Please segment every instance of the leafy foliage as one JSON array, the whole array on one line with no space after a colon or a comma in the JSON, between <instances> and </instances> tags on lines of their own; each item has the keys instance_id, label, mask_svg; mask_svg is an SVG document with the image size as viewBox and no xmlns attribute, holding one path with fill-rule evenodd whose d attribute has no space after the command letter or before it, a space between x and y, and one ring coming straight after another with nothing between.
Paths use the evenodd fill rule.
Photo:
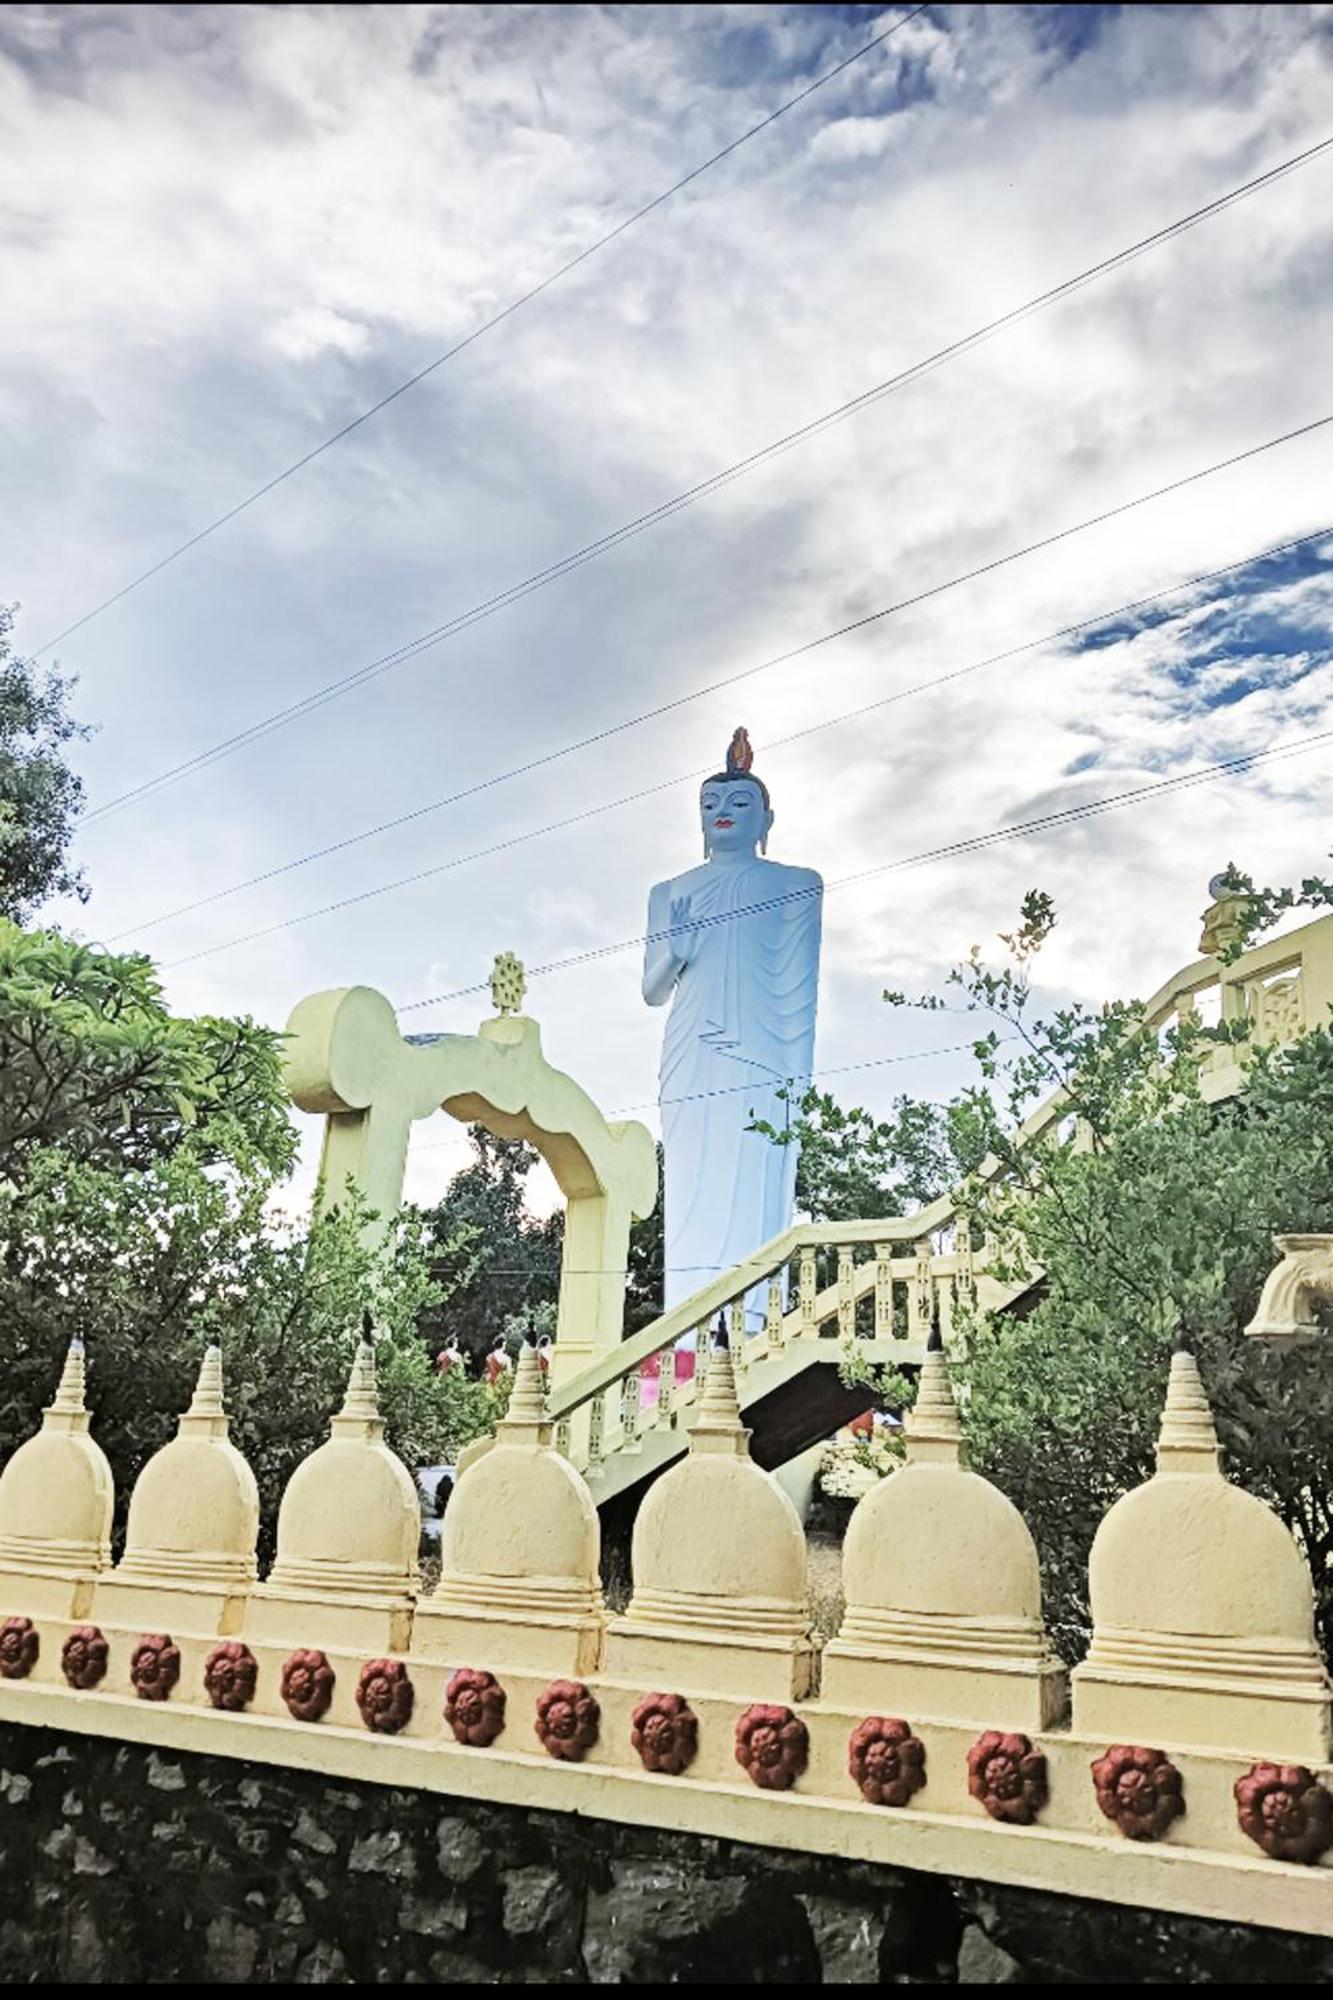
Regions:
<instances>
[{"instance_id":1,"label":"leafy foliage","mask_svg":"<svg viewBox=\"0 0 1333 2000\"><path fill-rule=\"evenodd\" d=\"M178 1019L166 1010L155 969L145 956L102 952L50 931L27 932L0 918L0 1178L22 1186L32 1154L52 1145L80 1164L140 1168L173 1152L189 1134L194 1155L204 1164L232 1161L279 1174L291 1167L296 1143L281 1084L279 1036L244 1019Z\"/></svg>"},{"instance_id":2,"label":"leafy foliage","mask_svg":"<svg viewBox=\"0 0 1333 2000\"><path fill-rule=\"evenodd\" d=\"M1223 960L1232 961L1289 911L1303 909L1322 910L1333 906L1333 883L1320 876L1305 877L1299 886L1257 887L1249 875L1230 862L1216 882L1223 893L1244 899L1237 910L1237 936L1225 946Z\"/></svg>"},{"instance_id":3,"label":"leafy foliage","mask_svg":"<svg viewBox=\"0 0 1333 2000\"><path fill-rule=\"evenodd\" d=\"M631 1221L628 1248L628 1273L625 1313L625 1337L642 1330L664 1311L664 1275L665 1253L664 1224L664 1149L659 1141L656 1147L657 1197L649 1216Z\"/></svg>"},{"instance_id":4,"label":"leafy foliage","mask_svg":"<svg viewBox=\"0 0 1333 2000\"><path fill-rule=\"evenodd\" d=\"M66 704L73 684L53 670L44 670L13 652L10 640L15 614L15 607L0 605L0 915L21 920L54 895L71 894L84 901L88 892L81 872L70 867L67 856L83 794L82 782L64 761L65 745L90 733L70 717Z\"/></svg>"},{"instance_id":5,"label":"leafy foliage","mask_svg":"<svg viewBox=\"0 0 1333 2000\"><path fill-rule=\"evenodd\" d=\"M85 1335L97 1433L112 1462L122 1503L143 1461L173 1434L207 1341L221 1342L234 1437L257 1470L268 1537L282 1486L302 1456L321 1442L329 1413L339 1404L364 1312L377 1323L382 1397L391 1440L411 1464L446 1460L493 1418L492 1399L481 1386L435 1375L416 1328L418 1316L442 1298L418 1219L404 1217L379 1248L365 1242L365 1213L354 1200L310 1226L283 1224L272 1204L295 1154L275 1035L246 1021L171 1017L148 961L91 950L52 933L27 933L0 924L0 1451L9 1452L37 1427L71 1334Z\"/></svg>"},{"instance_id":6,"label":"leafy foliage","mask_svg":"<svg viewBox=\"0 0 1333 2000\"><path fill-rule=\"evenodd\" d=\"M538 1220L527 1207L527 1181L540 1156L527 1143L497 1138L479 1124L468 1128L476 1159L453 1178L440 1202L424 1216L433 1270L449 1289L447 1307L423 1313L422 1332L433 1353L451 1336L475 1360L502 1336L513 1353L523 1338L554 1332L564 1238L563 1211ZM658 1200L651 1215L631 1224L628 1246L625 1333L639 1331L662 1313L663 1225L661 1194L661 1146L658 1150Z\"/></svg>"},{"instance_id":7,"label":"leafy foliage","mask_svg":"<svg viewBox=\"0 0 1333 2000\"><path fill-rule=\"evenodd\" d=\"M1149 1029L1138 1004L1117 1001L1096 1012L1072 1005L1037 1019L1031 1003L1031 968L1055 921L1048 898L1032 893L999 970L974 956L951 976L967 1007L990 1019L974 1046L980 1080L947 1106L922 1108L920 1169L958 1181L965 1214L990 1235L999 1253L992 1269L1025 1288L1007 1312L970 1315L959 1373L973 1462L1010 1494L1032 1527L1043 1563L1048 1616L1071 1659L1087 1640L1086 1560L1097 1526L1112 1501L1150 1474L1171 1344L1182 1329L1192 1341L1214 1409L1228 1474L1276 1507L1309 1558L1324 1644L1333 1640L1333 1374L1320 1345L1279 1354L1244 1335L1279 1232L1333 1230L1333 1034L1321 1027L1287 1049L1239 1049L1246 1075L1242 1094L1211 1105L1201 1090L1201 1062L1215 1047L1244 1041L1244 1024ZM1056 1092L1058 1116L1031 1117ZM994 1176L976 1171L985 1153L1000 1167Z\"/></svg>"},{"instance_id":8,"label":"leafy foliage","mask_svg":"<svg viewBox=\"0 0 1333 2000\"><path fill-rule=\"evenodd\" d=\"M1055 1622L1076 1631L1086 1625L1085 1563L1097 1523L1116 1496L1149 1475L1170 1349L1180 1329L1192 1340L1213 1406L1229 1475L1273 1504L1299 1538L1310 1562L1323 1637L1333 1639L1333 1382L1319 1346L1280 1354L1243 1335L1281 1230L1333 1230L1333 1036L1320 1029L1283 1055L1255 1052L1243 1096L1209 1107L1194 1090L1158 1117L1147 1113L1119 1116L1114 1147L1031 1149L1044 1157L1024 1161L1025 1177L986 1205L1009 1258L1043 1270L1042 1295L1027 1319L983 1319L975 1329L966 1370L969 1433L980 1469L989 1471L1023 1509L1039 1540Z\"/></svg>"},{"instance_id":9,"label":"leafy foliage","mask_svg":"<svg viewBox=\"0 0 1333 2000\"><path fill-rule=\"evenodd\" d=\"M448 1293L447 1310L427 1309L422 1316L422 1333L432 1353L443 1347L450 1335L474 1361L489 1351L497 1338L527 1326L530 1317L557 1300L564 1214L558 1212L543 1221L533 1217L526 1206L526 1183L540 1156L525 1142L498 1138L478 1124L468 1129L477 1158L454 1177L440 1201L423 1215L424 1239L433 1273Z\"/></svg>"},{"instance_id":10,"label":"leafy foliage","mask_svg":"<svg viewBox=\"0 0 1333 2000\"><path fill-rule=\"evenodd\" d=\"M781 1129L766 1120L755 1120L751 1128L781 1146L799 1143L795 1204L799 1213L815 1222L834 1222L876 1216L897 1216L931 1200L956 1178L958 1159L976 1151L966 1110L940 1106L903 1096L896 1101L889 1119L879 1120L862 1108L845 1108L833 1095L812 1086L803 1091L782 1091L795 1113Z\"/></svg>"}]
</instances>

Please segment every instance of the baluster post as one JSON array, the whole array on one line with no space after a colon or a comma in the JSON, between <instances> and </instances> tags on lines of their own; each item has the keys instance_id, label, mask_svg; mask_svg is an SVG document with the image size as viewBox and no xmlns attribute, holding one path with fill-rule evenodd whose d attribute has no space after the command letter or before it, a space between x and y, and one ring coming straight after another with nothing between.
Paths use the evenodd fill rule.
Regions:
<instances>
[{"instance_id":1,"label":"baluster post","mask_svg":"<svg viewBox=\"0 0 1333 2000\"><path fill-rule=\"evenodd\" d=\"M813 1246L801 1249L799 1261L799 1299L802 1336L816 1333L816 1302L817 1292L816 1253Z\"/></svg>"},{"instance_id":2,"label":"baluster post","mask_svg":"<svg viewBox=\"0 0 1333 2000\"><path fill-rule=\"evenodd\" d=\"M892 1243L880 1242L875 1245L876 1266L875 1275L875 1334L878 1339L890 1339L893 1334L893 1312Z\"/></svg>"},{"instance_id":3,"label":"baluster post","mask_svg":"<svg viewBox=\"0 0 1333 2000\"><path fill-rule=\"evenodd\" d=\"M765 1332L765 1342L768 1350L775 1353L781 1348L783 1340L783 1314L781 1273L776 1273L768 1280Z\"/></svg>"},{"instance_id":4,"label":"baluster post","mask_svg":"<svg viewBox=\"0 0 1333 2000\"><path fill-rule=\"evenodd\" d=\"M843 1340L852 1338L855 1331L855 1275L854 1252L851 1246L846 1245L838 1247L837 1260L837 1327L838 1337Z\"/></svg>"},{"instance_id":5,"label":"baluster post","mask_svg":"<svg viewBox=\"0 0 1333 2000\"><path fill-rule=\"evenodd\" d=\"M610 1391L603 1390L595 1394L591 1400L589 1411L589 1450L585 1476L590 1479L600 1476L604 1469L605 1411L606 1398Z\"/></svg>"},{"instance_id":6,"label":"baluster post","mask_svg":"<svg viewBox=\"0 0 1333 2000\"><path fill-rule=\"evenodd\" d=\"M908 1337L924 1342L929 1337L933 1315L933 1265L931 1244L928 1238L917 1242L915 1268L908 1299Z\"/></svg>"},{"instance_id":7,"label":"baluster post","mask_svg":"<svg viewBox=\"0 0 1333 2000\"><path fill-rule=\"evenodd\" d=\"M676 1353L674 1342L659 1353L658 1418L664 1424L668 1424L672 1414L674 1398Z\"/></svg>"},{"instance_id":8,"label":"baluster post","mask_svg":"<svg viewBox=\"0 0 1333 2000\"><path fill-rule=\"evenodd\" d=\"M623 1380L621 1386L621 1405L622 1449L632 1453L641 1450L641 1370L635 1367Z\"/></svg>"},{"instance_id":9,"label":"baluster post","mask_svg":"<svg viewBox=\"0 0 1333 2000\"><path fill-rule=\"evenodd\" d=\"M955 1287L957 1302L962 1308L970 1305L975 1296L975 1271L971 1235L971 1222L966 1218L960 1218L955 1226L955 1250L956 1268Z\"/></svg>"}]
</instances>

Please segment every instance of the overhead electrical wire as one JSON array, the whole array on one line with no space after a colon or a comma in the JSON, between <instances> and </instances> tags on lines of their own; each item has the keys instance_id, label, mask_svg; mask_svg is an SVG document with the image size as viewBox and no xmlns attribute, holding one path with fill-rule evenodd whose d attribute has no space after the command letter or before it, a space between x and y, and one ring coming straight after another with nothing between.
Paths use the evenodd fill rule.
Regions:
<instances>
[{"instance_id":1,"label":"overhead electrical wire","mask_svg":"<svg viewBox=\"0 0 1333 2000\"><path fill-rule=\"evenodd\" d=\"M974 1040L931 1049L905 1052L814 1070L807 1076L788 1079L789 1084L810 1083L845 1074L969 1052L977 1046ZM752 1080L742 1084L647 1101L620 1107L604 1115L612 1121L645 1111L727 1095L753 1094L756 1087ZM471 1147L465 1128L438 1140L410 1147L409 1160L446 1148ZM1001 1042L1012 1041L1014 1037L1003 1036L996 1038Z\"/></svg>"},{"instance_id":2,"label":"overhead electrical wire","mask_svg":"<svg viewBox=\"0 0 1333 2000\"><path fill-rule=\"evenodd\" d=\"M531 303L785 115L881 45L927 10L925 0L694 168L479 325L378 400L63 629L37 649L38 657L81 629L252 506L392 404L486 334Z\"/></svg>"},{"instance_id":3,"label":"overhead electrical wire","mask_svg":"<svg viewBox=\"0 0 1333 2000\"><path fill-rule=\"evenodd\" d=\"M840 638L870 626L1120 516L1333 423L1333 413L1244 450L1032 542L949 579L900 599L752 666L607 727L559 751L547 753L475 785L439 804L456 802L547 765L781 665L804 656ZM247 933L169 962L173 966L189 963L378 897L462 865L460 858L455 858ZM535 836L528 833L500 842L483 852L498 852ZM586 812L552 824L550 832L591 814ZM189 904L174 914L186 914Z\"/></svg>"},{"instance_id":4,"label":"overhead electrical wire","mask_svg":"<svg viewBox=\"0 0 1333 2000\"><path fill-rule=\"evenodd\" d=\"M614 549L780 455L813 438L1010 328L1314 161L1333 148L1333 135L991 320L963 336L636 517L377 658L90 809L82 819L85 826L147 798L389 672Z\"/></svg>"},{"instance_id":5,"label":"overhead electrical wire","mask_svg":"<svg viewBox=\"0 0 1333 2000\"><path fill-rule=\"evenodd\" d=\"M1333 744L1333 728L1265 750L1244 753L1189 772L1134 787L1108 797L1039 816L873 866L824 884L821 890L795 890L742 907L590 949L524 970L528 979L543 977L691 932L746 918L818 894L828 895L882 876L983 850L1008 841L1025 838L1212 782L1234 773L1296 757ZM488 990L488 978L472 984L403 1004L396 1011L401 1014L458 1000Z\"/></svg>"},{"instance_id":6,"label":"overhead electrical wire","mask_svg":"<svg viewBox=\"0 0 1333 2000\"><path fill-rule=\"evenodd\" d=\"M1333 537L1332 523L1295 538L1262 548L1232 562L1173 583L1001 651L905 687L770 741L770 752L988 668L1142 610L1280 556ZM114 933L107 941L114 944L183 917L419 819L603 740L599 734L446 796L221 889ZM636 790L633 794L531 829L508 840L398 879L366 894L377 895L565 829L642 797L652 796L708 774L698 767ZM700 698L717 690L711 686L686 699ZM638 717L614 727L624 730L635 725ZM245 942L262 931L231 942Z\"/></svg>"}]
</instances>

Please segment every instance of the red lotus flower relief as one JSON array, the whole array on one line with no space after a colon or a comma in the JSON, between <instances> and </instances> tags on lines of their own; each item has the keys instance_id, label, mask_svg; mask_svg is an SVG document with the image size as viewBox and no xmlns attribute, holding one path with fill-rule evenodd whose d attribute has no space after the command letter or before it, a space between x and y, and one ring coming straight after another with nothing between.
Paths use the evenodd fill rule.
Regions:
<instances>
[{"instance_id":1,"label":"red lotus flower relief","mask_svg":"<svg viewBox=\"0 0 1333 2000\"><path fill-rule=\"evenodd\" d=\"M142 1637L132 1655L130 1677L139 1698L152 1701L165 1701L179 1680L181 1668L180 1652L169 1636L161 1634L147 1634Z\"/></svg>"},{"instance_id":2,"label":"red lotus flower relief","mask_svg":"<svg viewBox=\"0 0 1333 2000\"><path fill-rule=\"evenodd\" d=\"M550 1755L563 1761L580 1761L597 1741L600 1722L600 1708L595 1698L583 1683L557 1679L538 1697L535 1727L537 1736Z\"/></svg>"},{"instance_id":3,"label":"red lotus flower relief","mask_svg":"<svg viewBox=\"0 0 1333 2000\"><path fill-rule=\"evenodd\" d=\"M0 1676L7 1680L26 1678L31 1672L38 1658L40 1642L37 1630L31 1619L25 1616L10 1616L0 1624Z\"/></svg>"},{"instance_id":4,"label":"red lotus flower relief","mask_svg":"<svg viewBox=\"0 0 1333 2000\"><path fill-rule=\"evenodd\" d=\"M1162 1751L1136 1746L1114 1745L1091 1765L1099 1808L1129 1840L1156 1841L1185 1810L1181 1774Z\"/></svg>"},{"instance_id":5,"label":"red lotus flower relief","mask_svg":"<svg viewBox=\"0 0 1333 2000\"><path fill-rule=\"evenodd\" d=\"M208 1656L204 1673L204 1686L214 1708L230 1712L240 1712L254 1699L259 1665L247 1645L238 1641L227 1641L219 1644Z\"/></svg>"},{"instance_id":6,"label":"red lotus flower relief","mask_svg":"<svg viewBox=\"0 0 1333 2000\"><path fill-rule=\"evenodd\" d=\"M473 1747L489 1747L505 1728L506 1693L490 1671L460 1667L452 1676L447 1686L444 1705L444 1717L458 1742Z\"/></svg>"},{"instance_id":7,"label":"red lotus flower relief","mask_svg":"<svg viewBox=\"0 0 1333 2000\"><path fill-rule=\"evenodd\" d=\"M968 1752L969 1792L992 1817L1007 1824L1029 1825L1049 1800L1046 1759L1023 1733L985 1732Z\"/></svg>"},{"instance_id":8,"label":"red lotus flower relief","mask_svg":"<svg viewBox=\"0 0 1333 2000\"><path fill-rule=\"evenodd\" d=\"M735 1728L735 1758L756 1785L769 1790L788 1790L808 1768L809 1740L807 1726L786 1706L755 1703L743 1713Z\"/></svg>"},{"instance_id":9,"label":"red lotus flower relief","mask_svg":"<svg viewBox=\"0 0 1333 2000\"><path fill-rule=\"evenodd\" d=\"M294 1719L304 1722L316 1722L324 1716L331 1705L336 1677L323 1651L316 1649L294 1651L283 1666L280 1685L282 1699Z\"/></svg>"},{"instance_id":10,"label":"red lotus flower relief","mask_svg":"<svg viewBox=\"0 0 1333 2000\"><path fill-rule=\"evenodd\" d=\"M904 1719L874 1716L864 1720L853 1732L849 1740L849 1772L866 1800L872 1804L903 1807L926 1783L924 1746Z\"/></svg>"},{"instance_id":11,"label":"red lotus flower relief","mask_svg":"<svg viewBox=\"0 0 1333 2000\"><path fill-rule=\"evenodd\" d=\"M1307 1767L1257 1762L1234 1786L1240 1827L1270 1858L1312 1864L1333 1846L1333 1794L1318 1781Z\"/></svg>"},{"instance_id":12,"label":"red lotus flower relief","mask_svg":"<svg viewBox=\"0 0 1333 2000\"><path fill-rule=\"evenodd\" d=\"M85 1625L72 1629L63 1644L61 1660L62 1670L67 1683L76 1690L88 1690L99 1684L107 1672L109 1653L108 1642L97 1626Z\"/></svg>"},{"instance_id":13,"label":"red lotus flower relief","mask_svg":"<svg viewBox=\"0 0 1333 2000\"><path fill-rule=\"evenodd\" d=\"M364 1723L373 1732L393 1735L400 1732L411 1719L414 1705L414 1690L404 1661L382 1658L367 1662L362 1669L355 1698Z\"/></svg>"},{"instance_id":14,"label":"red lotus flower relief","mask_svg":"<svg viewBox=\"0 0 1333 2000\"><path fill-rule=\"evenodd\" d=\"M648 1695L639 1702L632 1714L631 1743L647 1771L673 1776L681 1775L695 1759L698 1746L698 1719L683 1697L674 1694L658 1692Z\"/></svg>"}]
</instances>

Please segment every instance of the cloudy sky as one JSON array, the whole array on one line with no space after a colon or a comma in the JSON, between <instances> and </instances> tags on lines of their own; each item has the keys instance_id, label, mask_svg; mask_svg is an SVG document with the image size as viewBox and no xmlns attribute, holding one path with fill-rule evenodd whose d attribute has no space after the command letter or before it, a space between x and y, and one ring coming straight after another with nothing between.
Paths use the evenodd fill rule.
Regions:
<instances>
[{"instance_id":1,"label":"cloudy sky","mask_svg":"<svg viewBox=\"0 0 1333 2000\"><path fill-rule=\"evenodd\" d=\"M1052 994L1143 993L1193 955L1207 878L1228 860L1284 881L1324 863L1332 746L1042 835L895 872L885 863L1333 727L1333 425L772 667L774 656L1333 413L1333 151L754 469L608 552L250 743L120 805L123 795L454 619L1045 291L1333 135L1333 10L1322 6L932 7L245 512L60 642L96 738L79 752L92 816L79 841L94 897L67 917L91 937L152 950L181 1008L245 1010L278 1025L305 992L360 980L405 1004L476 985L503 947L537 967L641 933L649 884L698 858L694 788L744 721L779 812L771 853L822 870L828 894L818 1065L870 1104L959 1081L966 1020L887 1011L882 986L921 987L1008 925L1026 888L1049 888L1063 916L1044 974ZM8 7L0 12L0 597L19 600L25 651L51 639L901 16L866 7ZM628 949L532 981L547 1048L611 1110L652 1106L660 1029ZM1071 640L1030 642L1327 526L1329 536ZM440 1119L420 1128L409 1187L428 1198L461 1158ZM435 803L671 702L670 712L432 812ZM413 1009L405 1028L469 1029L486 1009L476 995ZM1016 647L1029 648L930 691L885 698Z\"/></svg>"}]
</instances>

